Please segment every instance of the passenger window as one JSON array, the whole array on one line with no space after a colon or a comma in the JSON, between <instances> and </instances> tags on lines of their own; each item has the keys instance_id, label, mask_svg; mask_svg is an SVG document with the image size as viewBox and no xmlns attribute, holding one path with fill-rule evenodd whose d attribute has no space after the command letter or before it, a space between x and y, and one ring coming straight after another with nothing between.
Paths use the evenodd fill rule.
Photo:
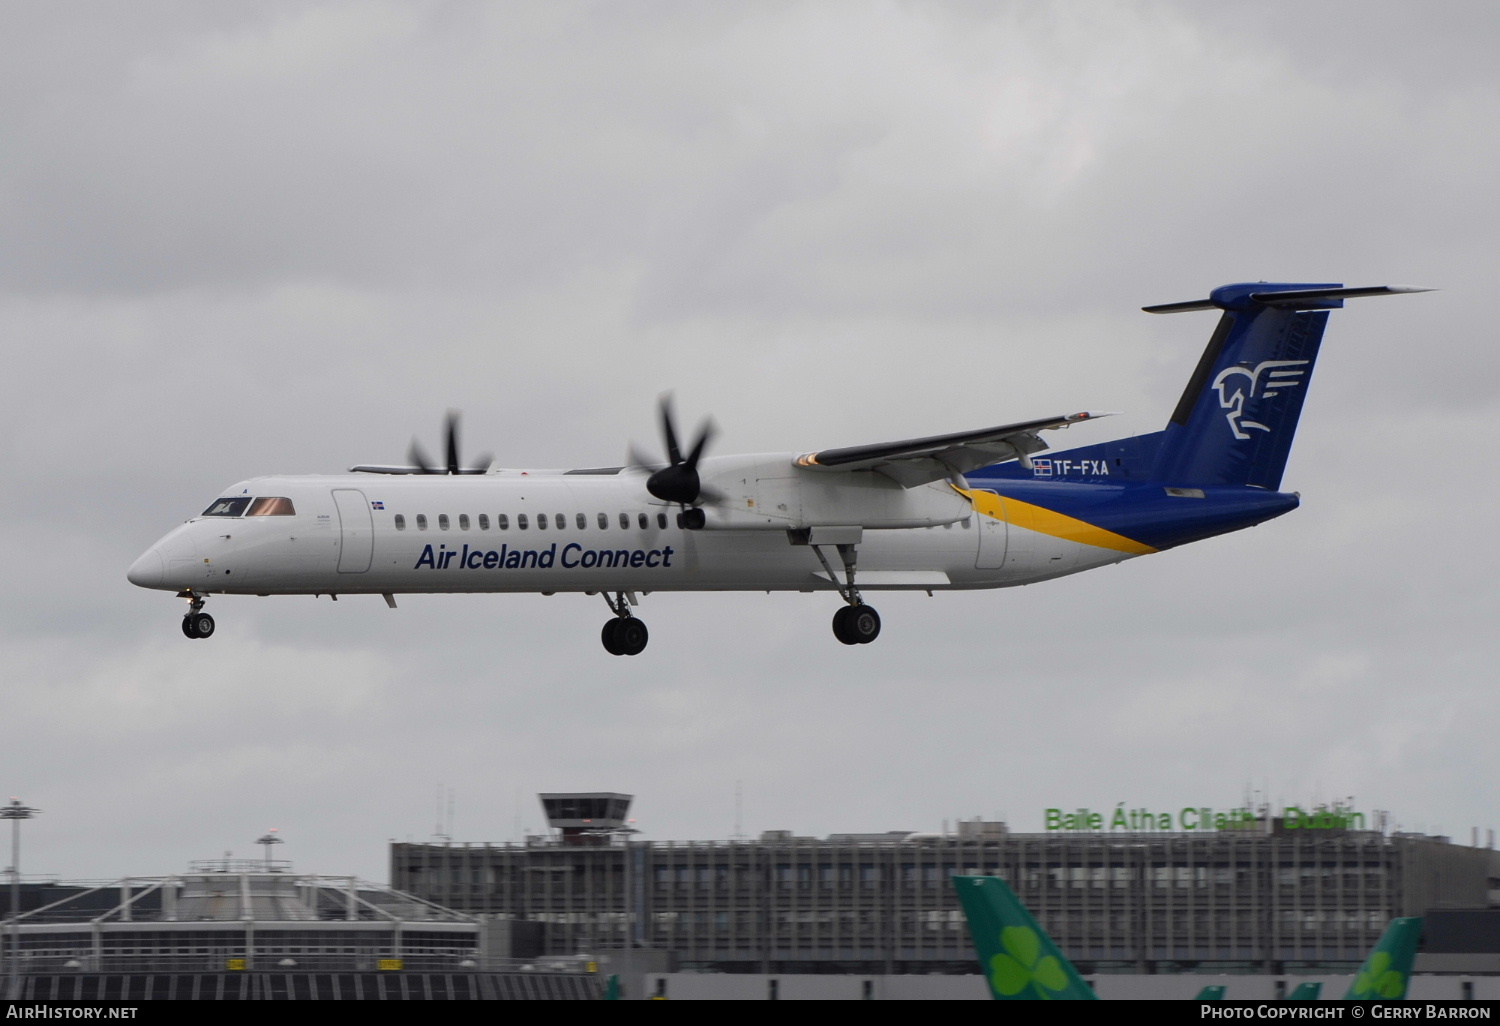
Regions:
<instances>
[{"instance_id":1,"label":"passenger window","mask_svg":"<svg viewBox=\"0 0 1500 1026\"><path fill-rule=\"evenodd\" d=\"M598 527L602 530L607 530L609 525L608 515L600 511L597 516Z\"/></svg>"},{"instance_id":2,"label":"passenger window","mask_svg":"<svg viewBox=\"0 0 1500 1026\"><path fill-rule=\"evenodd\" d=\"M667 528L667 517L665 513L659 512L656 518L657 520L658 528L663 530Z\"/></svg>"},{"instance_id":3,"label":"passenger window","mask_svg":"<svg viewBox=\"0 0 1500 1026\"><path fill-rule=\"evenodd\" d=\"M522 513L517 515L517 526L519 530L526 530L528 527L528 517L526 513Z\"/></svg>"},{"instance_id":4,"label":"passenger window","mask_svg":"<svg viewBox=\"0 0 1500 1026\"><path fill-rule=\"evenodd\" d=\"M470 517L466 514L461 514L459 517L459 526L461 530L470 530Z\"/></svg>"},{"instance_id":5,"label":"passenger window","mask_svg":"<svg viewBox=\"0 0 1500 1026\"><path fill-rule=\"evenodd\" d=\"M480 530L489 530L490 526L488 514L478 514L478 525Z\"/></svg>"},{"instance_id":6,"label":"passenger window","mask_svg":"<svg viewBox=\"0 0 1500 1026\"><path fill-rule=\"evenodd\" d=\"M406 526L406 521L404 515L400 514L396 514L394 517L394 525L397 530L404 530Z\"/></svg>"},{"instance_id":7,"label":"passenger window","mask_svg":"<svg viewBox=\"0 0 1500 1026\"><path fill-rule=\"evenodd\" d=\"M202 516L237 517L241 515L250 502L250 498L223 498L215 501L201 514Z\"/></svg>"},{"instance_id":8,"label":"passenger window","mask_svg":"<svg viewBox=\"0 0 1500 1026\"><path fill-rule=\"evenodd\" d=\"M566 517L562 514L559 513L554 515L554 525L559 530L565 529L566 525Z\"/></svg>"},{"instance_id":9,"label":"passenger window","mask_svg":"<svg viewBox=\"0 0 1500 1026\"><path fill-rule=\"evenodd\" d=\"M416 522L418 529L424 531L428 529L428 522L425 514L418 514L416 517Z\"/></svg>"},{"instance_id":10,"label":"passenger window","mask_svg":"<svg viewBox=\"0 0 1500 1026\"><path fill-rule=\"evenodd\" d=\"M638 514L638 524L640 529L644 530L648 528L649 524L648 515L643 512Z\"/></svg>"},{"instance_id":11,"label":"passenger window","mask_svg":"<svg viewBox=\"0 0 1500 1026\"><path fill-rule=\"evenodd\" d=\"M539 514L536 519L536 525L538 530L545 530L548 526L548 518L546 514Z\"/></svg>"},{"instance_id":12,"label":"passenger window","mask_svg":"<svg viewBox=\"0 0 1500 1026\"><path fill-rule=\"evenodd\" d=\"M630 526L630 521L629 514L622 511L619 515L619 521L621 529L628 530Z\"/></svg>"},{"instance_id":13,"label":"passenger window","mask_svg":"<svg viewBox=\"0 0 1500 1026\"><path fill-rule=\"evenodd\" d=\"M580 512L576 514L575 520L577 528L581 530L586 529L587 525L587 520L586 515Z\"/></svg>"},{"instance_id":14,"label":"passenger window","mask_svg":"<svg viewBox=\"0 0 1500 1026\"><path fill-rule=\"evenodd\" d=\"M508 530L509 526L509 520L508 515L502 513L496 516L496 525L499 530Z\"/></svg>"},{"instance_id":15,"label":"passenger window","mask_svg":"<svg viewBox=\"0 0 1500 1026\"><path fill-rule=\"evenodd\" d=\"M290 498L280 497L263 497L254 499L245 516L291 516L296 514Z\"/></svg>"},{"instance_id":16,"label":"passenger window","mask_svg":"<svg viewBox=\"0 0 1500 1026\"><path fill-rule=\"evenodd\" d=\"M440 514L438 520L439 528L444 531L449 530L450 526L449 516L446 514Z\"/></svg>"}]
</instances>

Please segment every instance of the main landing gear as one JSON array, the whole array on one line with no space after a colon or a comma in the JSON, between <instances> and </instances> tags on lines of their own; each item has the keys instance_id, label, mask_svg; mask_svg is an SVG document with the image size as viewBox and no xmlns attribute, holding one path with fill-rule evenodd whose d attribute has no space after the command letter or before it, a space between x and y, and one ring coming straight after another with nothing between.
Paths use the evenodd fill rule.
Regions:
<instances>
[{"instance_id":1,"label":"main landing gear","mask_svg":"<svg viewBox=\"0 0 1500 1026\"><path fill-rule=\"evenodd\" d=\"M615 615L604 624L601 633L601 642L608 653L618 656L632 656L640 654L645 648L649 640L649 633L646 624L631 613L630 606L636 604L634 593L619 592L613 598L606 592L603 597Z\"/></svg>"},{"instance_id":2,"label":"main landing gear","mask_svg":"<svg viewBox=\"0 0 1500 1026\"><path fill-rule=\"evenodd\" d=\"M189 610L182 620L181 628L184 635L190 639L208 638L214 633L215 623L212 616L202 611L207 598L187 590L177 597L189 599Z\"/></svg>"},{"instance_id":3,"label":"main landing gear","mask_svg":"<svg viewBox=\"0 0 1500 1026\"><path fill-rule=\"evenodd\" d=\"M836 543L836 548L844 567L844 583L840 584L839 575L835 573L817 541L810 541L813 551L847 604L835 613L832 623L833 633L840 642L846 645L866 644L875 640L879 635L881 628L880 616L874 608L865 604L855 584L856 562L856 545L852 543Z\"/></svg>"},{"instance_id":4,"label":"main landing gear","mask_svg":"<svg viewBox=\"0 0 1500 1026\"><path fill-rule=\"evenodd\" d=\"M873 641L880 634L881 622L878 612L872 607L859 602L839 608L834 615L832 624L835 637L845 645L865 644Z\"/></svg>"}]
</instances>

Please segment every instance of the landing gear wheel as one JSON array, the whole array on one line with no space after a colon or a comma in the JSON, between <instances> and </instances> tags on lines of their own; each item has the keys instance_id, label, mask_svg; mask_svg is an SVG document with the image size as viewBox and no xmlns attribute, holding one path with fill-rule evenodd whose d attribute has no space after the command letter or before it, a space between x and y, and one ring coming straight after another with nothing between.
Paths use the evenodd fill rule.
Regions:
<instances>
[{"instance_id":1,"label":"landing gear wheel","mask_svg":"<svg viewBox=\"0 0 1500 1026\"><path fill-rule=\"evenodd\" d=\"M617 620L614 635L614 641L623 655L632 656L640 654L646 648L649 638L649 633L645 624L634 616Z\"/></svg>"},{"instance_id":2,"label":"landing gear wheel","mask_svg":"<svg viewBox=\"0 0 1500 1026\"><path fill-rule=\"evenodd\" d=\"M878 638L881 628L881 622L878 612L872 607L862 604L851 607L847 622L849 630L859 644L867 644Z\"/></svg>"},{"instance_id":3,"label":"landing gear wheel","mask_svg":"<svg viewBox=\"0 0 1500 1026\"><path fill-rule=\"evenodd\" d=\"M612 618L603 625L601 633L601 640L604 648L609 654L618 656L624 654L616 639L617 629L622 620L618 618Z\"/></svg>"},{"instance_id":4,"label":"landing gear wheel","mask_svg":"<svg viewBox=\"0 0 1500 1026\"><path fill-rule=\"evenodd\" d=\"M847 645L865 644L874 640L880 634L881 622L878 614L872 607L862 604L840 607L836 612L833 619L833 632L840 642Z\"/></svg>"},{"instance_id":5,"label":"landing gear wheel","mask_svg":"<svg viewBox=\"0 0 1500 1026\"><path fill-rule=\"evenodd\" d=\"M833 633L840 642L847 645L854 645L859 643L857 638L851 632L848 625L850 615L854 607L845 605L841 607L835 612L832 623Z\"/></svg>"},{"instance_id":6,"label":"landing gear wheel","mask_svg":"<svg viewBox=\"0 0 1500 1026\"><path fill-rule=\"evenodd\" d=\"M211 615L204 613L190 613L184 619L182 625L183 632L187 637L195 639L208 638L214 633L215 623Z\"/></svg>"}]
</instances>

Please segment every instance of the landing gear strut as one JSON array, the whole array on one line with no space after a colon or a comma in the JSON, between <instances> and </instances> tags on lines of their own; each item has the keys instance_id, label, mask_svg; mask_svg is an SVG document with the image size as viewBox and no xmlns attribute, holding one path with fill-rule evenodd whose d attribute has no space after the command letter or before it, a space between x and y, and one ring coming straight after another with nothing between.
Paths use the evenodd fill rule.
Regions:
<instances>
[{"instance_id":1,"label":"landing gear strut","mask_svg":"<svg viewBox=\"0 0 1500 1026\"><path fill-rule=\"evenodd\" d=\"M844 583L840 583L839 575L835 573L820 546L814 542L811 547L847 604L836 611L832 621L833 633L840 642L847 645L866 644L876 639L881 631L881 621L877 611L864 603L855 584L856 564L856 544L839 542L836 547L844 568Z\"/></svg>"},{"instance_id":2,"label":"landing gear strut","mask_svg":"<svg viewBox=\"0 0 1500 1026\"><path fill-rule=\"evenodd\" d=\"M214 633L215 623L212 616L202 611L207 598L190 591L185 591L178 596L189 600L189 610L182 620L181 628L184 635L190 639L208 638Z\"/></svg>"},{"instance_id":3,"label":"landing gear strut","mask_svg":"<svg viewBox=\"0 0 1500 1026\"><path fill-rule=\"evenodd\" d=\"M615 616L604 624L601 633L602 646L612 655L634 656L640 654L647 646L649 635L646 625L632 614L630 607L636 603L633 593L619 592L613 598L606 592L603 597Z\"/></svg>"}]
</instances>

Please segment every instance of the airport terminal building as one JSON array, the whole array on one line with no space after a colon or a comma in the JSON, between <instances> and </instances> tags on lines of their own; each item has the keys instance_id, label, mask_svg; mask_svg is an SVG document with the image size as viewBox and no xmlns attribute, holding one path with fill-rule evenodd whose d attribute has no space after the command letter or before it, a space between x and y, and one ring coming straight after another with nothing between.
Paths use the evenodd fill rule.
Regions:
<instances>
[{"instance_id":1,"label":"airport terminal building","mask_svg":"<svg viewBox=\"0 0 1500 1026\"><path fill-rule=\"evenodd\" d=\"M621 831L630 795L542 795L556 833L519 844L463 843L392 845L391 886L463 913L536 924L537 942L549 956L639 948L668 954L677 969L743 973L974 973L973 953L949 879L955 873L1005 877L1060 946L1085 973L1284 973L1347 972L1357 967L1391 918L1443 908L1479 909L1500 905L1500 852L1436 837L1346 828L1292 830L1266 816L1235 829L1170 832L1090 832L1010 833L1001 822L964 822L955 834L849 834L818 839L772 830L756 840L641 842Z\"/></svg>"},{"instance_id":2,"label":"airport terminal building","mask_svg":"<svg viewBox=\"0 0 1500 1026\"><path fill-rule=\"evenodd\" d=\"M523 966L513 957L505 936L473 917L358 878L297 874L286 861L226 859L197 863L185 874L92 883L30 883L19 886L21 913L0 926L0 998L29 1001L322 999L329 1000L490 999L594 999L602 993L600 978L579 965Z\"/></svg>"}]
</instances>

